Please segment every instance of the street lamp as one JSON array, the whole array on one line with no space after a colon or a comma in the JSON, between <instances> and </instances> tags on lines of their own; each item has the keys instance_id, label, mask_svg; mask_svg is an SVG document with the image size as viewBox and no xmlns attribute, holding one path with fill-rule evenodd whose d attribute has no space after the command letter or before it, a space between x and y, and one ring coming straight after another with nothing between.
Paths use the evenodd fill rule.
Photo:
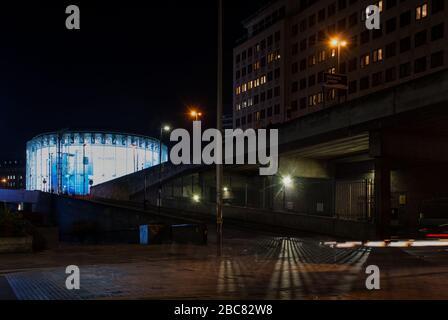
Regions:
<instances>
[{"instance_id":1,"label":"street lamp","mask_svg":"<svg viewBox=\"0 0 448 320\"><path fill-rule=\"evenodd\" d=\"M330 39L330 40L329 44L331 48L337 48L337 73L341 72L340 71L340 60L341 48L347 47L348 43L347 41L338 37L337 37Z\"/></svg>"},{"instance_id":2,"label":"street lamp","mask_svg":"<svg viewBox=\"0 0 448 320\"><path fill-rule=\"evenodd\" d=\"M159 167L158 188L158 198L157 205L159 214L161 210L161 206L162 186L162 150L163 146L162 142L163 138L163 134L171 131L171 127L168 125L164 125L160 127L159 147ZM146 194L146 190L145 188L145 192Z\"/></svg>"},{"instance_id":3,"label":"street lamp","mask_svg":"<svg viewBox=\"0 0 448 320\"><path fill-rule=\"evenodd\" d=\"M190 110L190 116L196 120L194 121L198 121L201 116L202 118L203 113L202 115L202 112L196 110L192 110L191 112Z\"/></svg>"},{"instance_id":4,"label":"street lamp","mask_svg":"<svg viewBox=\"0 0 448 320\"><path fill-rule=\"evenodd\" d=\"M193 196L193 200L195 203L199 203L200 201L200 196L196 194L194 195Z\"/></svg>"},{"instance_id":5,"label":"street lamp","mask_svg":"<svg viewBox=\"0 0 448 320\"><path fill-rule=\"evenodd\" d=\"M286 195L287 189L291 188L293 185L293 180L291 176L287 175L282 177L283 193L283 206L285 210L286 208Z\"/></svg>"},{"instance_id":6,"label":"street lamp","mask_svg":"<svg viewBox=\"0 0 448 320\"><path fill-rule=\"evenodd\" d=\"M284 187L288 188L292 186L293 181L291 177L292 176L286 176L282 178L282 183Z\"/></svg>"}]
</instances>

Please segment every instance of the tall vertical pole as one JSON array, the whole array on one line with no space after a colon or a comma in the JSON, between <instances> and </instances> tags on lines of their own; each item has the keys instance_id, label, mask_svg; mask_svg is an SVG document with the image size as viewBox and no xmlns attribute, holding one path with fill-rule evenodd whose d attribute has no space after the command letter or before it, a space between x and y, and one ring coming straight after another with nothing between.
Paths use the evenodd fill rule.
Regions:
<instances>
[{"instance_id":1,"label":"tall vertical pole","mask_svg":"<svg viewBox=\"0 0 448 320\"><path fill-rule=\"evenodd\" d=\"M83 156L82 160L83 168L83 196L85 196L87 194L86 189L86 155L86 143L84 143L83 146Z\"/></svg>"},{"instance_id":2,"label":"tall vertical pole","mask_svg":"<svg viewBox=\"0 0 448 320\"><path fill-rule=\"evenodd\" d=\"M48 181L49 185L48 192L49 192L53 193L51 192L52 186L52 174L51 170L52 172L51 160L52 156L50 151L49 153L48 168Z\"/></svg>"},{"instance_id":3,"label":"tall vertical pole","mask_svg":"<svg viewBox=\"0 0 448 320\"><path fill-rule=\"evenodd\" d=\"M341 47L340 43L338 43L337 52L337 72L339 75L340 71L340 55Z\"/></svg>"},{"instance_id":4,"label":"tall vertical pole","mask_svg":"<svg viewBox=\"0 0 448 320\"><path fill-rule=\"evenodd\" d=\"M217 128L221 133L222 131L223 96L223 47L223 31L222 0L219 0L218 9L218 68L217 73L218 77L217 82ZM223 245L223 196L222 194L223 166L220 162L222 161L223 157L221 154L216 167L216 192L217 230L217 253L218 257L222 257Z\"/></svg>"},{"instance_id":5,"label":"tall vertical pole","mask_svg":"<svg viewBox=\"0 0 448 320\"><path fill-rule=\"evenodd\" d=\"M286 210L286 186L283 186L283 210Z\"/></svg>"},{"instance_id":6,"label":"tall vertical pole","mask_svg":"<svg viewBox=\"0 0 448 320\"><path fill-rule=\"evenodd\" d=\"M133 158L134 170L134 174L137 170L137 166L136 151L136 146L138 145L135 145L137 144L133 145Z\"/></svg>"},{"instance_id":7,"label":"tall vertical pole","mask_svg":"<svg viewBox=\"0 0 448 320\"><path fill-rule=\"evenodd\" d=\"M375 223L377 227L377 237L380 239L385 239L390 237L391 213L391 180L390 161L384 157L379 157L375 159Z\"/></svg>"},{"instance_id":8,"label":"tall vertical pole","mask_svg":"<svg viewBox=\"0 0 448 320\"><path fill-rule=\"evenodd\" d=\"M159 143L159 163L158 182L158 198L157 205L159 214L161 210L162 192L162 148L163 148L162 144L163 134L163 128L162 126L160 130Z\"/></svg>"},{"instance_id":9,"label":"tall vertical pole","mask_svg":"<svg viewBox=\"0 0 448 320\"><path fill-rule=\"evenodd\" d=\"M340 60L341 46L340 41L338 41L337 54L337 74L340 74ZM341 102L339 89L333 89L336 91L338 98L338 103L340 103Z\"/></svg>"},{"instance_id":10,"label":"tall vertical pole","mask_svg":"<svg viewBox=\"0 0 448 320\"><path fill-rule=\"evenodd\" d=\"M57 143L57 194L62 194L62 149L61 151L62 145L61 146L62 143L63 134L62 132L58 132Z\"/></svg>"},{"instance_id":11,"label":"tall vertical pole","mask_svg":"<svg viewBox=\"0 0 448 320\"><path fill-rule=\"evenodd\" d=\"M143 207L145 211L147 207L146 208L147 202L147 177L145 172L144 177L144 196Z\"/></svg>"}]
</instances>

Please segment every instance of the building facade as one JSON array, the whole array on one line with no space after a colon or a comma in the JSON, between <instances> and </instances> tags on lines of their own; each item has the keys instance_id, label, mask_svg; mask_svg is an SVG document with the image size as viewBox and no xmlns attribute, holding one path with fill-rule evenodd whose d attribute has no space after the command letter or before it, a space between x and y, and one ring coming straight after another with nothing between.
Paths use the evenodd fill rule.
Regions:
<instances>
[{"instance_id":1,"label":"building facade","mask_svg":"<svg viewBox=\"0 0 448 320\"><path fill-rule=\"evenodd\" d=\"M89 193L90 187L154 166L161 162L166 162L168 158L166 146L160 144L160 141L149 137L119 133L92 131L86 132L74 132L64 131L64 132L44 134L36 137L27 143L26 184L26 190L39 190L44 192L59 193L73 195L85 195Z\"/></svg>"},{"instance_id":2,"label":"building facade","mask_svg":"<svg viewBox=\"0 0 448 320\"><path fill-rule=\"evenodd\" d=\"M0 160L0 189L25 189L25 162L21 160Z\"/></svg>"},{"instance_id":3,"label":"building facade","mask_svg":"<svg viewBox=\"0 0 448 320\"><path fill-rule=\"evenodd\" d=\"M222 125L223 129L233 129L233 115L231 114L224 114L222 118Z\"/></svg>"},{"instance_id":4,"label":"building facade","mask_svg":"<svg viewBox=\"0 0 448 320\"><path fill-rule=\"evenodd\" d=\"M447 28L448 16L444 0L383 0L379 1L357 0L311 0L305 1L279 0L264 8L244 23L248 35L234 50L234 128L259 128L286 122L348 100L353 100L444 69L448 58ZM379 30L368 30L365 23L365 10L372 3L381 9L381 26ZM347 91L324 86L325 73L339 73L347 76ZM344 42L344 46L339 49L330 45L334 38Z\"/></svg>"}]
</instances>

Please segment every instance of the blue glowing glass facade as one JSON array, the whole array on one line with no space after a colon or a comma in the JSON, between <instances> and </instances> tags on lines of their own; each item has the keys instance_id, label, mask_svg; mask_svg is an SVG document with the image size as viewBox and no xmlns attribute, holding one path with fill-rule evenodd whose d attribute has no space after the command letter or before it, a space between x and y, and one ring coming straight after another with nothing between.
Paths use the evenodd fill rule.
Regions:
<instances>
[{"instance_id":1,"label":"blue glowing glass facade","mask_svg":"<svg viewBox=\"0 0 448 320\"><path fill-rule=\"evenodd\" d=\"M66 131L62 133L51 133L38 136L27 143L26 155L27 159L26 172L26 189L73 195L84 195L89 194L90 187L157 165L160 161L160 147L159 140L148 137L116 133L98 132L70 132ZM166 146L162 146L162 162L166 162L168 158L168 151Z\"/></svg>"}]
</instances>

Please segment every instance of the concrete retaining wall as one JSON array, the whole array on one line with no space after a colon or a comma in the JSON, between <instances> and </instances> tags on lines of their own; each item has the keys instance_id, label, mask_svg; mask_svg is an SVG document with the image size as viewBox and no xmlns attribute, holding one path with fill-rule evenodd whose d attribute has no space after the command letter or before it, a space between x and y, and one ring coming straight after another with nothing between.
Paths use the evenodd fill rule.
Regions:
<instances>
[{"instance_id":1,"label":"concrete retaining wall","mask_svg":"<svg viewBox=\"0 0 448 320\"><path fill-rule=\"evenodd\" d=\"M31 237L8 238L1 238L0 236L0 254L3 253L27 253L32 252L33 246L33 238Z\"/></svg>"},{"instance_id":2,"label":"concrete retaining wall","mask_svg":"<svg viewBox=\"0 0 448 320\"><path fill-rule=\"evenodd\" d=\"M99 242L138 242L138 230L140 225L153 224L181 224L198 223L198 221L186 219L144 211L131 207L77 199L66 197L55 196L54 203L54 212L57 218L59 227L59 237L61 241L78 241Z\"/></svg>"},{"instance_id":3,"label":"concrete retaining wall","mask_svg":"<svg viewBox=\"0 0 448 320\"><path fill-rule=\"evenodd\" d=\"M371 223L356 221L350 221L333 218L286 212L276 212L264 210L239 207L229 206L224 206L224 219L229 219L259 224L275 226L322 234L330 235L350 239L359 239L368 240L375 239L375 225ZM199 204L189 201L185 201L174 199L164 199L163 206L172 210L180 214L191 215L198 213L210 216L215 216L215 207L212 203L204 204Z\"/></svg>"},{"instance_id":4,"label":"concrete retaining wall","mask_svg":"<svg viewBox=\"0 0 448 320\"><path fill-rule=\"evenodd\" d=\"M0 202L19 204L23 203L32 205L32 212L46 213L50 211L51 201L51 194L45 193L38 191L18 190L14 190L0 189Z\"/></svg>"}]
</instances>

